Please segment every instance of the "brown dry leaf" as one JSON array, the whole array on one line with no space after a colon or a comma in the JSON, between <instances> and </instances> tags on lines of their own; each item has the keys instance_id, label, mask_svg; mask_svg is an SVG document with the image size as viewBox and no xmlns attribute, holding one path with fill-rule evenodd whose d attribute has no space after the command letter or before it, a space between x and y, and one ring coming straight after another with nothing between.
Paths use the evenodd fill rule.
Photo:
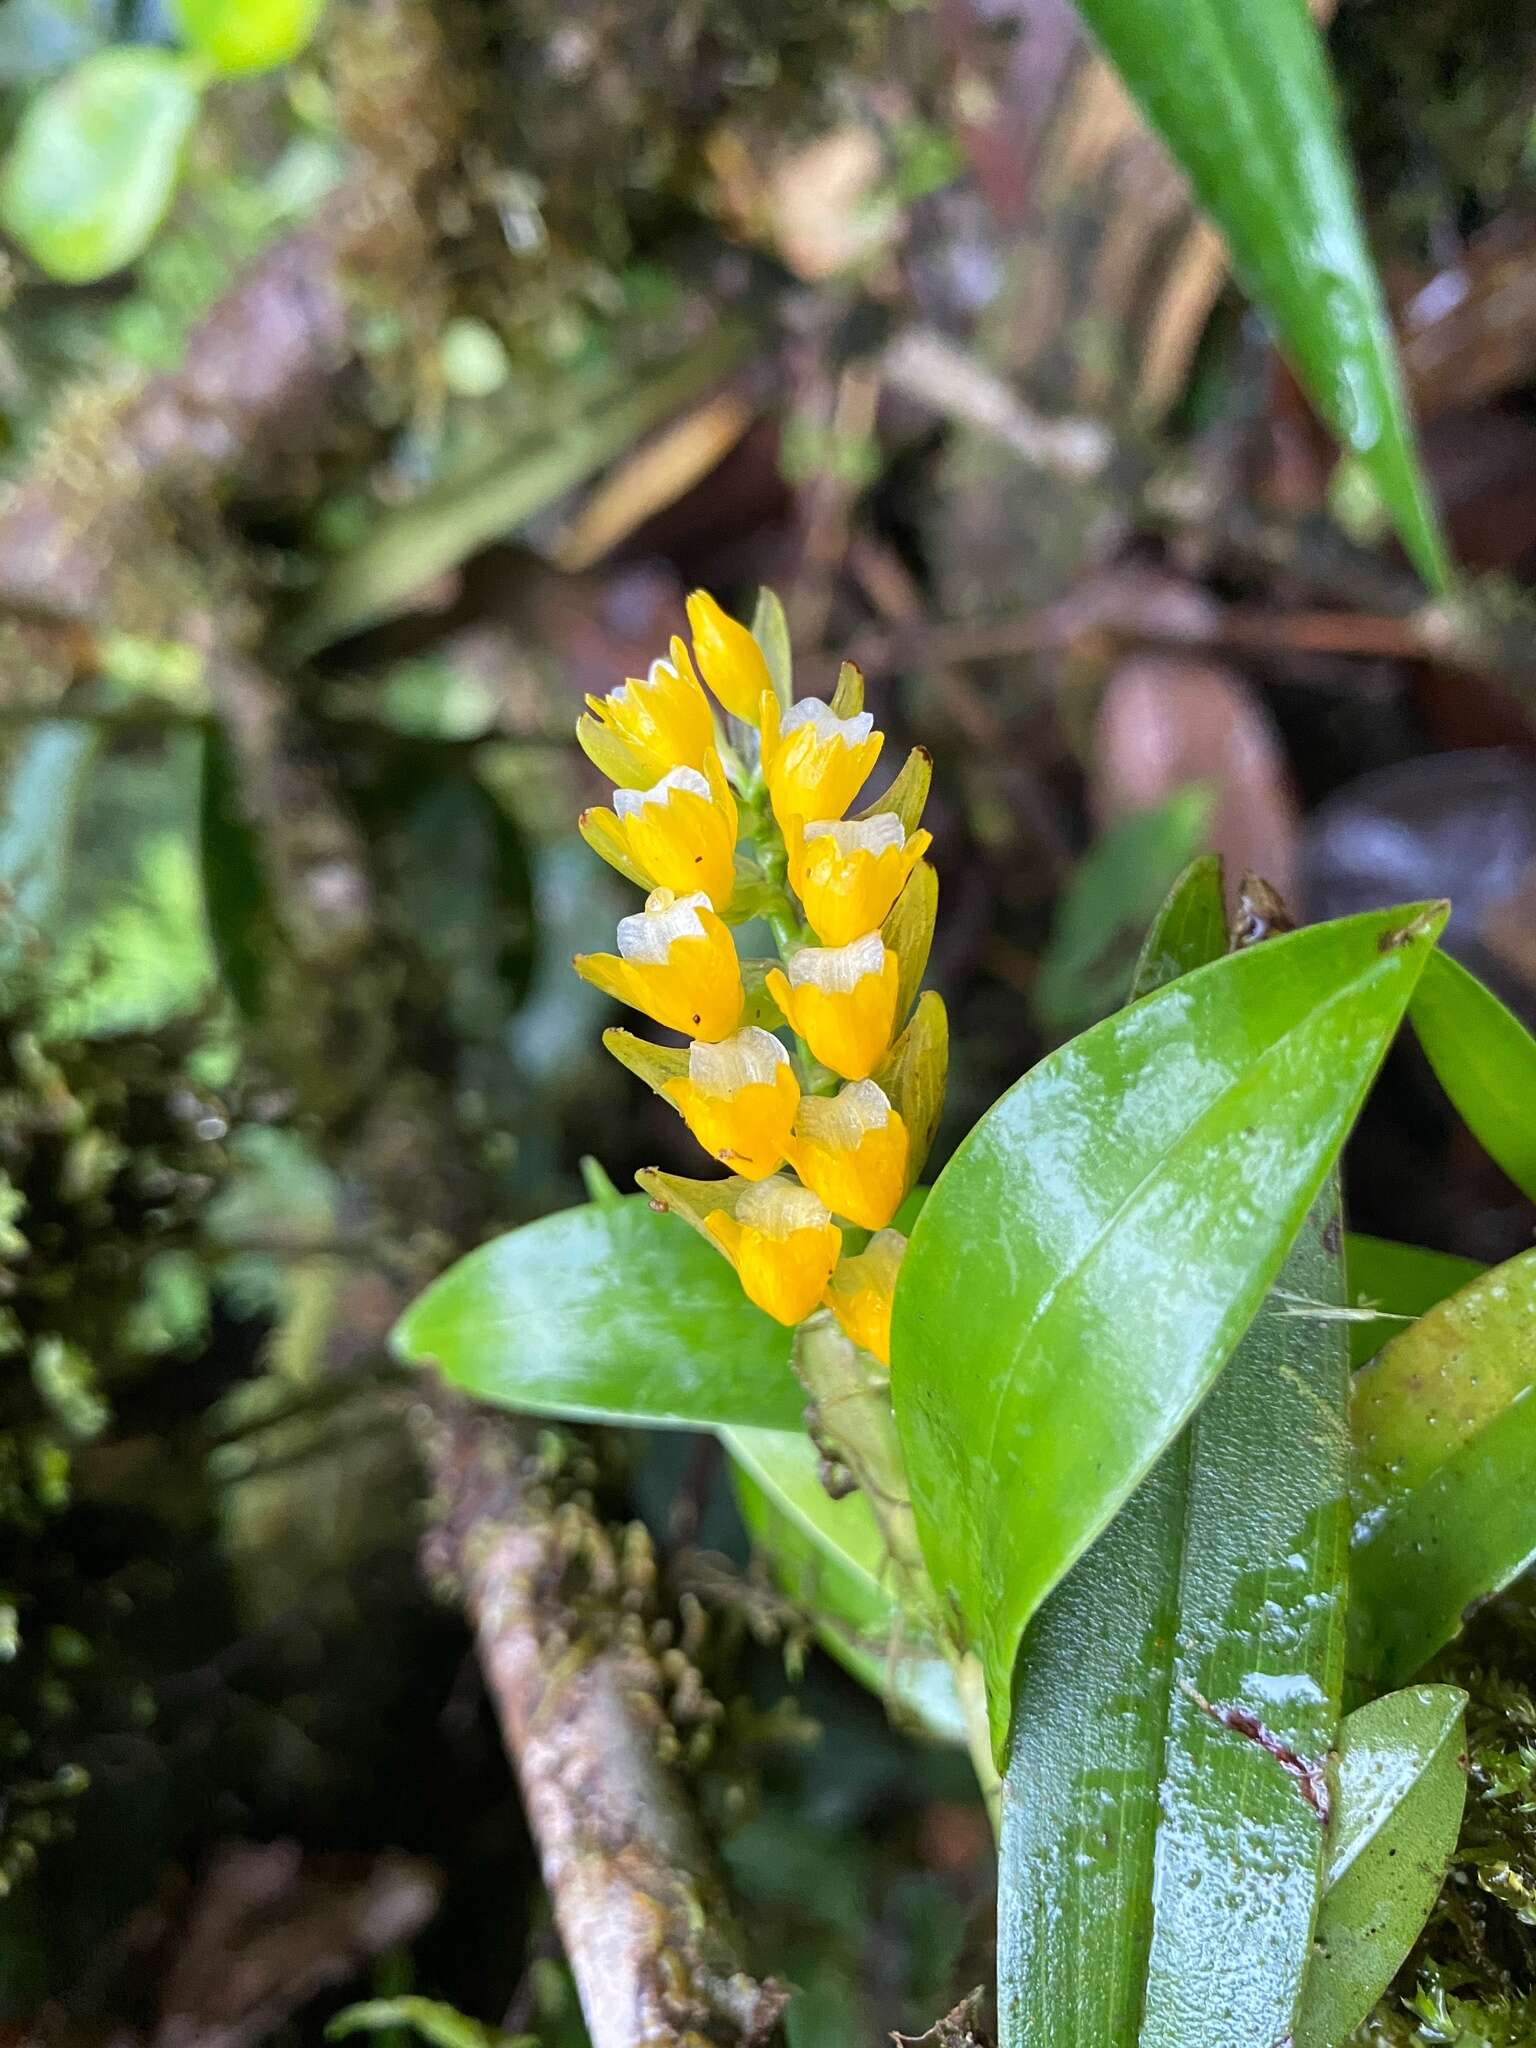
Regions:
<instances>
[{"instance_id":1,"label":"brown dry leaf","mask_svg":"<svg viewBox=\"0 0 1536 2048\"><path fill-rule=\"evenodd\" d=\"M1455 262L1422 285L1402 310L1403 365L1421 418L1470 407L1523 387L1536 369L1536 224L1510 217L1497 222L1467 246Z\"/></svg>"},{"instance_id":2,"label":"brown dry leaf","mask_svg":"<svg viewBox=\"0 0 1536 2048\"><path fill-rule=\"evenodd\" d=\"M574 572L592 567L653 516L671 506L713 469L741 440L754 420L753 409L742 394L728 391L715 395L663 429L617 465L565 529L551 553L558 568Z\"/></svg>"},{"instance_id":3,"label":"brown dry leaf","mask_svg":"<svg viewBox=\"0 0 1536 2048\"><path fill-rule=\"evenodd\" d=\"M850 124L790 151L758 151L748 137L731 130L716 131L707 148L719 210L733 232L743 239L771 245L788 268L807 282L818 282L846 272L876 256L892 243L901 227L901 212L892 196L880 194L887 167L884 151L872 128Z\"/></svg>"},{"instance_id":4,"label":"brown dry leaf","mask_svg":"<svg viewBox=\"0 0 1536 2048\"><path fill-rule=\"evenodd\" d=\"M1090 798L1101 829L1129 813L1157 806L1182 786L1201 781L1217 792L1208 843L1222 855L1230 879L1251 871L1262 874L1284 899L1292 898L1296 872L1297 812L1278 736L1257 692L1236 672L1216 663L1171 655L1141 654L1120 663L1099 705L1095 728Z\"/></svg>"},{"instance_id":5,"label":"brown dry leaf","mask_svg":"<svg viewBox=\"0 0 1536 2048\"><path fill-rule=\"evenodd\" d=\"M347 1983L365 1962L415 1936L436 1911L442 1880L432 1864L391 1851L370 1859L308 1858L293 1840L261 1844L234 1842L215 1850L186 1915L162 1995L153 2048L249 2048L269 2035L319 1991Z\"/></svg>"}]
</instances>

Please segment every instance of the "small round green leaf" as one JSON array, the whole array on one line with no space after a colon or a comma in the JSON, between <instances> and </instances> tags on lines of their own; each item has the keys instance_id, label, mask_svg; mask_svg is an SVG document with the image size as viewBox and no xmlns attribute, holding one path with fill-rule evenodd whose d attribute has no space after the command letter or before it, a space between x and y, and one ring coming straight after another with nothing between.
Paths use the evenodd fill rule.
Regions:
<instances>
[{"instance_id":1,"label":"small round green leaf","mask_svg":"<svg viewBox=\"0 0 1536 2048\"><path fill-rule=\"evenodd\" d=\"M200 104L195 73L184 58L152 48L124 47L100 51L39 94L27 109L0 174L0 222L45 271L60 282L84 284L121 269L141 253L162 221L175 188L183 146Z\"/></svg>"},{"instance_id":2,"label":"small round green leaf","mask_svg":"<svg viewBox=\"0 0 1536 2048\"><path fill-rule=\"evenodd\" d=\"M224 76L238 76L264 71L292 61L311 42L324 9L325 0L174 0L173 13L182 37Z\"/></svg>"}]
</instances>

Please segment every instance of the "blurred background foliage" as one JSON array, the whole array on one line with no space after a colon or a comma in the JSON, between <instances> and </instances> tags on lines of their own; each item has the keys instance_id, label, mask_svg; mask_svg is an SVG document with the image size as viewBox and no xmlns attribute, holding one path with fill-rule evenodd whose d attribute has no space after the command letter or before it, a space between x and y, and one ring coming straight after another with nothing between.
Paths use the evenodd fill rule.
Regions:
<instances>
[{"instance_id":1,"label":"blurred background foliage","mask_svg":"<svg viewBox=\"0 0 1536 2048\"><path fill-rule=\"evenodd\" d=\"M934 971L956 1023L946 1146L1041 1051L1115 1005L1144 922L1189 852L1213 844L1310 917L1442 891L1456 898L1451 944L1529 1020L1536 1016L1536 124L1536 21L1485 0L1340 0L1329 43L1431 476L1467 586L1433 607L1229 278L1220 246L1060 0L544 6L541 0L351 0L230 10L203 0L5 0L0 7L0 460L0 887L0 2021L51 2041L313 2040L349 2001L430 1998L556 2048L582 2035L464 1627L417 1578L422 1493L383 1339L402 1303L460 1249L580 1195L579 1158L691 1169L677 1126L600 1058L601 1000L567 971L570 953L605 943L623 894L575 842L574 815L598 793L569 738L581 695L643 670L702 581L747 613L759 582L785 592L806 689L856 657L894 754L928 745L944 910ZM716 1732L688 1766L754 1933L754 1961L795 1981L794 2048L919 2031L989 1973L990 1844L962 1759L904 1737L820 1655L752 1559L711 1448L600 1435L550 1452L618 1527L643 1517ZM1473 1691L1473 1797L1453 1882L1370 2039L1527 2042L1536 2028L1536 1665L1530 1593L1516 1591L1446 1667ZM1356 1226L1493 1261L1530 1242L1532 1211L1458 1128L1414 1049L1402 1048L1348 1161ZM127 128L95 105L105 61L144 96ZM436 2014L388 2003L371 2016L398 2040Z\"/></svg>"}]
</instances>

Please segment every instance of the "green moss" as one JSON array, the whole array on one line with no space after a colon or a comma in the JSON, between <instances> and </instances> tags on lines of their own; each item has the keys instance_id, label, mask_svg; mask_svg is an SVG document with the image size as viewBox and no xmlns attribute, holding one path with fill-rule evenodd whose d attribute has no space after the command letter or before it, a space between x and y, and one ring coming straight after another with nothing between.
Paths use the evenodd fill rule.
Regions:
<instances>
[{"instance_id":1,"label":"green moss","mask_svg":"<svg viewBox=\"0 0 1536 2048\"><path fill-rule=\"evenodd\" d=\"M1433 1674L1466 1688L1469 1768L1467 1805L1456 1853L1436 1910L1395 1985L1355 2038L1385 2048L1431 2048L1431 2044L1455 2043L1461 2048L1527 2048L1536 2038L1536 1580L1528 1579L1482 1614L1462 1642L1440 1660Z\"/></svg>"}]
</instances>

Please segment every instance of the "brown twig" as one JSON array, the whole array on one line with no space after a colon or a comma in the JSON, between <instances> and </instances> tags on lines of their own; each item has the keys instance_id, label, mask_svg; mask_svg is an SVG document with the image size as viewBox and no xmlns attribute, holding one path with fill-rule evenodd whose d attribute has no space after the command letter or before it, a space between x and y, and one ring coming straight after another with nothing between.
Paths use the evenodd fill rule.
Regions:
<instances>
[{"instance_id":1,"label":"brown twig","mask_svg":"<svg viewBox=\"0 0 1536 2048\"><path fill-rule=\"evenodd\" d=\"M656 1662L634 1629L602 1627L604 1604L619 1621L618 1587L597 1585L599 1608L574 1619L568 1586L579 1564L604 1551L602 1531L582 1509L542 1512L528 1500L526 1443L514 1425L442 1399L413 1411L436 1498L424 1558L429 1574L451 1581L475 1623L481 1667L521 1786L555 1916L570 1961L594 2048L753 2048L774 2038L787 1996L780 1986L748 1975L706 1842L662 1747L667 1728Z\"/></svg>"},{"instance_id":2,"label":"brown twig","mask_svg":"<svg viewBox=\"0 0 1536 2048\"><path fill-rule=\"evenodd\" d=\"M855 642L846 655L871 675L920 666L1005 660L1029 653L1064 652L1093 634L1141 647L1239 652L1304 652L1465 665L1475 661L1476 649L1451 647L1440 613L1403 617L1328 611L1273 612L1240 607L1214 608L1209 619L1183 622L1141 617L1134 607L1085 620L1079 603L1069 600L985 624L935 624L894 634L868 633Z\"/></svg>"}]
</instances>

